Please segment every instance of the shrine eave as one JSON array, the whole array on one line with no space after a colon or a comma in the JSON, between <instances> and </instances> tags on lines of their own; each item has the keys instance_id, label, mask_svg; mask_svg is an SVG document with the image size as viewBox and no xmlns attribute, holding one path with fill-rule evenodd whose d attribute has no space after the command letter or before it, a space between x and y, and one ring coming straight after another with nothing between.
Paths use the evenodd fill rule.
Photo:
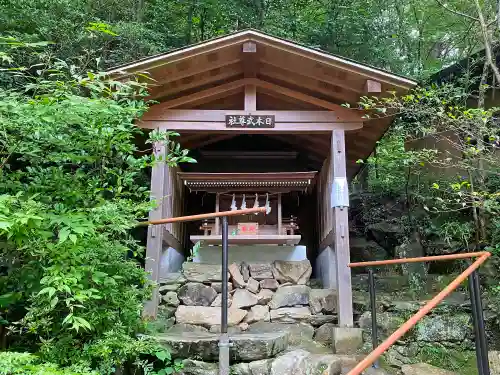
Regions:
<instances>
[{"instance_id":1,"label":"shrine eave","mask_svg":"<svg viewBox=\"0 0 500 375\"><path fill-rule=\"evenodd\" d=\"M207 173L185 172L178 172L178 176L189 189L201 191L243 191L247 190L258 191L281 191L285 192L294 191L305 191L310 189L314 184L317 172L290 172L268 173Z\"/></svg>"}]
</instances>

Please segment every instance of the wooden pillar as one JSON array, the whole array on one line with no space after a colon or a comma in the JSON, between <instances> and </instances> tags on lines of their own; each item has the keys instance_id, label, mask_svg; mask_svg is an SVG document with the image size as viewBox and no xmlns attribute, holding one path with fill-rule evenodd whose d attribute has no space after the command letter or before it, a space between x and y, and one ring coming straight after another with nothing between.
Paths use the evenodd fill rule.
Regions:
<instances>
[{"instance_id":1,"label":"wooden pillar","mask_svg":"<svg viewBox=\"0 0 500 375\"><path fill-rule=\"evenodd\" d=\"M278 219L278 235L281 235L282 233L282 197L281 193L278 193L277 213Z\"/></svg>"},{"instance_id":2,"label":"wooden pillar","mask_svg":"<svg viewBox=\"0 0 500 375\"><path fill-rule=\"evenodd\" d=\"M220 219L221 218L217 217L215 219L215 224L214 233L215 235L219 235L220 233ZM218 192L216 195L216 197L215 212L219 212L220 208L220 196Z\"/></svg>"},{"instance_id":3,"label":"wooden pillar","mask_svg":"<svg viewBox=\"0 0 500 375\"><path fill-rule=\"evenodd\" d=\"M151 199L156 201L157 207L149 213L149 220L158 220L164 218L165 205L161 200L168 194L166 180L168 172L168 167L163 160L167 151L167 149L162 141L154 144L154 150L155 156L159 159L163 159L157 161L152 168L151 177ZM160 261L163 249L164 225L149 225L148 230L145 269L149 274L150 280L155 283L159 283ZM153 291L152 299L146 302L144 307L143 316L156 317L159 303L159 294L157 286Z\"/></svg>"},{"instance_id":4,"label":"wooden pillar","mask_svg":"<svg viewBox=\"0 0 500 375\"><path fill-rule=\"evenodd\" d=\"M335 239L334 245L336 262L337 272L338 317L340 327L353 327L352 285L351 284L351 271L348 265L350 261L349 235L348 216L348 209L347 204L333 207L333 215ZM331 156L333 167L333 189L340 187L347 189L346 174L346 160L344 130L334 130L332 135L331 152ZM344 179L345 183L339 183L340 179ZM333 190L333 194L338 193Z\"/></svg>"},{"instance_id":5,"label":"wooden pillar","mask_svg":"<svg viewBox=\"0 0 500 375\"><path fill-rule=\"evenodd\" d=\"M256 90L256 86L254 85L246 85L245 88L245 94L244 107L245 111L256 111L257 107Z\"/></svg>"}]
</instances>

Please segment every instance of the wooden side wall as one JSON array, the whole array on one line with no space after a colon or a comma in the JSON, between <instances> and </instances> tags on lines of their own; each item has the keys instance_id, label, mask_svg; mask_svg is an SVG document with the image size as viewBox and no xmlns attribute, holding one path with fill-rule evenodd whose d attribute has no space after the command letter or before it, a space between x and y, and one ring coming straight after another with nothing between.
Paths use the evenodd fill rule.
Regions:
<instances>
[{"instance_id":1,"label":"wooden side wall","mask_svg":"<svg viewBox=\"0 0 500 375\"><path fill-rule=\"evenodd\" d=\"M167 175L165 179L165 183L167 186L168 195L163 198L164 213L166 218L169 217L183 216L184 198L184 192L185 190L181 180L177 175L177 171L181 170L177 167L169 167ZM165 228L174 238L179 244L183 238L185 225L179 222L180 223L174 223L166 224ZM168 245L177 248L178 244L169 243ZM176 249L180 251L182 249Z\"/></svg>"},{"instance_id":2,"label":"wooden side wall","mask_svg":"<svg viewBox=\"0 0 500 375\"><path fill-rule=\"evenodd\" d=\"M322 243L332 230L334 225L333 211L331 208L331 191L333 183L333 169L331 166L331 156L324 161L324 162L319 175L317 184L318 188L318 207L319 227L320 243Z\"/></svg>"}]
</instances>

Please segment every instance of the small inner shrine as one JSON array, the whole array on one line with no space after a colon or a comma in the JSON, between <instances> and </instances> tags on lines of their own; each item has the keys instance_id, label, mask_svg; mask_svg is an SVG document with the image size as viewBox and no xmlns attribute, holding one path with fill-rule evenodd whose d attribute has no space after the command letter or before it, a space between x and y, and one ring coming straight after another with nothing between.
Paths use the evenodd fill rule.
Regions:
<instances>
[{"instance_id":1,"label":"small inner shrine","mask_svg":"<svg viewBox=\"0 0 500 375\"><path fill-rule=\"evenodd\" d=\"M300 228L297 219L297 210L294 206L294 202L299 206L301 195L310 193L314 185L316 172L239 173L191 173L179 172L178 175L190 192L213 195L214 206L210 208L212 212L231 211L248 208L266 207L266 215L247 215L228 217L230 245L297 245L301 240ZM220 225L220 218L203 221L199 229L199 233L190 233L190 241L194 243L201 241L208 245L220 245L222 240ZM284 210L283 202L287 203Z\"/></svg>"}]
</instances>

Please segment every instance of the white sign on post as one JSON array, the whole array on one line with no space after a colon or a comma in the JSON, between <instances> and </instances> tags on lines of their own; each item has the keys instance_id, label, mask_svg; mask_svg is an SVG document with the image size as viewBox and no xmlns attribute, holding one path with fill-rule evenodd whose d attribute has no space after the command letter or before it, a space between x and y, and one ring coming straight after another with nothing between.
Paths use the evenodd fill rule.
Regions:
<instances>
[{"instance_id":1,"label":"white sign on post","mask_svg":"<svg viewBox=\"0 0 500 375\"><path fill-rule=\"evenodd\" d=\"M334 179L332 191L331 196L331 207L349 207L349 196L347 179L344 177L336 177Z\"/></svg>"}]
</instances>

